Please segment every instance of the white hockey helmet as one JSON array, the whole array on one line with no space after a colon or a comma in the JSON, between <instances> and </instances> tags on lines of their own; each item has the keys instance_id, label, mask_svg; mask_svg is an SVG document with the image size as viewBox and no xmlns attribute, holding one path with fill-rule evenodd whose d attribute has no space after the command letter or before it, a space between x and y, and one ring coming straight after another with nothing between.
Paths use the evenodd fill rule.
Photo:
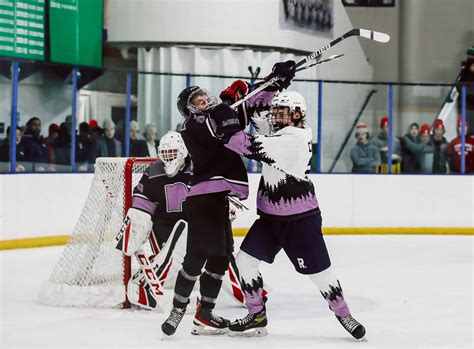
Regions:
<instances>
[{"instance_id":1,"label":"white hockey helmet","mask_svg":"<svg viewBox=\"0 0 474 349\"><path fill-rule=\"evenodd\" d=\"M285 91L276 95L272 100L272 108L271 125L274 132L288 125L292 122L297 120L294 117L295 112L300 112L300 118L298 118L298 124L303 124L303 119L306 113L307 106L304 97L299 93L295 91ZM288 108L289 117L289 121L282 121L281 118L276 119L276 108Z\"/></svg>"},{"instance_id":2,"label":"white hockey helmet","mask_svg":"<svg viewBox=\"0 0 474 349\"><path fill-rule=\"evenodd\" d=\"M168 131L160 140L158 148L158 153L159 157L163 162L165 167L165 171L168 176L171 177L175 176L183 167L185 163L185 160L189 153L187 149L180 133L173 131Z\"/></svg>"}]
</instances>

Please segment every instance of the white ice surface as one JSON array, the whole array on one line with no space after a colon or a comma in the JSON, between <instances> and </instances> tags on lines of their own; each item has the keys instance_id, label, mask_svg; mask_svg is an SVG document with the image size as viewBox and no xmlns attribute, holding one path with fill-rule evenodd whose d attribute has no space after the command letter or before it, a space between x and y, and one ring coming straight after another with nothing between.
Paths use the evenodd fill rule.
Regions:
<instances>
[{"instance_id":1,"label":"white ice surface","mask_svg":"<svg viewBox=\"0 0 474 349\"><path fill-rule=\"evenodd\" d=\"M24 347L65 348L77 347L118 348L130 347L151 348L183 347L190 348L215 348L312 347L316 348L337 347L354 348L373 347L473 347L473 257L474 237L466 236L328 236L326 240L332 259L334 269L340 280L353 316L366 326L368 332L364 341L354 341L341 327L318 292L308 278L296 273L282 251L273 265L262 264L261 269L266 280L273 288L267 304L269 323L268 327L269 335L261 338L231 338L227 336L206 337L190 335L192 316L187 314L174 337L163 339L159 328L166 315L145 311L112 309L108 310L47 307L37 303L36 298L40 283L49 277L63 247L0 251L1 288L1 311L0 348ZM220 294L216 313L232 319L245 315L245 310L234 305L225 293Z\"/></svg>"}]
</instances>

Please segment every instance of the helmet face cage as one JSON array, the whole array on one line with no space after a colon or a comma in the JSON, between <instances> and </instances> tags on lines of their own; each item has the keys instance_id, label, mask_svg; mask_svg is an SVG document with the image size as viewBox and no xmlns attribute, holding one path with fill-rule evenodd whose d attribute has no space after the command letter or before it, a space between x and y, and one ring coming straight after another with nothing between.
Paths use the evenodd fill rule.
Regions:
<instances>
[{"instance_id":1,"label":"helmet face cage","mask_svg":"<svg viewBox=\"0 0 474 349\"><path fill-rule=\"evenodd\" d=\"M160 158L164 164L166 174L171 177L177 174L179 170L181 170L184 165L186 157L188 156L188 152L183 140L181 136L178 132L170 131L162 137L158 149L158 153Z\"/></svg>"},{"instance_id":2,"label":"helmet face cage","mask_svg":"<svg viewBox=\"0 0 474 349\"><path fill-rule=\"evenodd\" d=\"M275 96L272 101L271 115L270 120L270 125L273 132L277 131L289 125L293 122L294 126L299 127L303 127L304 121L303 121L306 111L306 103L303 96L297 92L291 91L285 91ZM301 116L298 118L294 118L295 112L298 112Z\"/></svg>"},{"instance_id":3,"label":"helmet face cage","mask_svg":"<svg viewBox=\"0 0 474 349\"><path fill-rule=\"evenodd\" d=\"M197 114L202 113L208 110L218 104L217 98L210 93L210 92L203 88L199 88L191 92L187 100L186 106L189 111L193 114ZM193 104L193 99L198 99L198 101L194 100L197 105Z\"/></svg>"}]
</instances>

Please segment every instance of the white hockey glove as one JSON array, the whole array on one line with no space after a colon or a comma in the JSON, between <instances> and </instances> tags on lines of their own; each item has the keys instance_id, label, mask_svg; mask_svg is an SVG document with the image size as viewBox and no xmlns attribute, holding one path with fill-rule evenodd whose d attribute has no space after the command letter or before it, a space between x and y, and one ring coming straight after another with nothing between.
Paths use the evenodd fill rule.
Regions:
<instances>
[{"instance_id":1,"label":"white hockey glove","mask_svg":"<svg viewBox=\"0 0 474 349\"><path fill-rule=\"evenodd\" d=\"M150 233L153 225L151 218L149 214L134 208L130 208L127 212L119 232L116 237L117 244L116 248L122 251L126 256L131 256L144 244Z\"/></svg>"}]
</instances>

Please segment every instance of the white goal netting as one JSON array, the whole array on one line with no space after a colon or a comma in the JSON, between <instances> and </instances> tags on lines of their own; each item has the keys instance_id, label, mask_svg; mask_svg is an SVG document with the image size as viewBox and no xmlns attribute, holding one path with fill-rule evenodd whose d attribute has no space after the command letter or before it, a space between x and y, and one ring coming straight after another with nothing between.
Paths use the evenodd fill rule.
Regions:
<instances>
[{"instance_id":1,"label":"white goal netting","mask_svg":"<svg viewBox=\"0 0 474 349\"><path fill-rule=\"evenodd\" d=\"M39 301L44 304L60 306L99 307L122 307L126 300L124 279L128 280L130 276L130 258L124 258L121 252L115 248L115 238L120 228L125 213L131 203L132 188L138 183L144 171L154 159L100 158L96 160L94 176L88 197L68 242L48 281L44 282L41 286L39 296Z\"/></svg>"}]
</instances>

